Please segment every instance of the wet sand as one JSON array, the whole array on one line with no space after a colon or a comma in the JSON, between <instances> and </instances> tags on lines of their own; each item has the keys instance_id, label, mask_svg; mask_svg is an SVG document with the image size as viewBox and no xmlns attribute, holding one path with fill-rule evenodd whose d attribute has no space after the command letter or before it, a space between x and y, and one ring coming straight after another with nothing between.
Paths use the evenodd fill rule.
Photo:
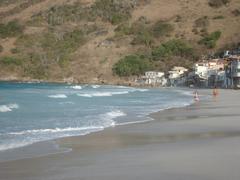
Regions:
<instances>
[{"instance_id":1,"label":"wet sand","mask_svg":"<svg viewBox=\"0 0 240 180\"><path fill-rule=\"evenodd\" d=\"M61 147L68 148L72 148L71 152L62 153L35 158L31 158L7 162L0 163L0 179L7 180L115 180L120 180L124 179L129 180L137 179L144 180L148 179L155 180L224 180L240 180L240 105L240 92L231 90L221 90L219 97L200 102L188 107L176 109L167 110L150 115L156 120L147 123L126 125L107 129L101 132L94 133L86 136L74 137L57 140L57 142ZM202 90L200 94L211 94L211 90Z\"/></svg>"}]
</instances>

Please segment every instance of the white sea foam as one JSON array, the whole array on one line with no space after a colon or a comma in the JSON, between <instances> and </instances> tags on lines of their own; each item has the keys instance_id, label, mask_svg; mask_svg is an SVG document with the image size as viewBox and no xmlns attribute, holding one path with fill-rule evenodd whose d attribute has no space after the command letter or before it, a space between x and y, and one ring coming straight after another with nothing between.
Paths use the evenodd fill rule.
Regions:
<instances>
[{"instance_id":1,"label":"white sea foam","mask_svg":"<svg viewBox=\"0 0 240 180\"><path fill-rule=\"evenodd\" d=\"M82 86L78 85L74 86L71 86L71 88L77 90L81 90L82 88Z\"/></svg>"},{"instance_id":2,"label":"white sea foam","mask_svg":"<svg viewBox=\"0 0 240 180\"><path fill-rule=\"evenodd\" d=\"M25 138L19 141L18 140L0 145L0 151L17 148L33 144L34 143L49 140L58 138L71 136L78 135L86 135L92 132L99 131L105 129L102 127L96 127L92 126L94 127L80 127L74 128L70 127L66 128L44 129L38 129L15 132L12 132L4 135L13 136L15 136L20 137L18 136L28 137L27 139Z\"/></svg>"},{"instance_id":3,"label":"white sea foam","mask_svg":"<svg viewBox=\"0 0 240 180\"><path fill-rule=\"evenodd\" d=\"M115 110L108 112L104 114L100 115L100 117L104 122L102 123L104 127L112 127L116 125L115 121L114 120L114 119L119 117L126 116L126 114L122 111L118 110Z\"/></svg>"},{"instance_id":4,"label":"white sea foam","mask_svg":"<svg viewBox=\"0 0 240 180\"><path fill-rule=\"evenodd\" d=\"M122 126L126 125L137 124L144 123L154 121L154 119L150 118L146 118L146 120L135 121L129 122L118 123L115 125Z\"/></svg>"},{"instance_id":5,"label":"white sea foam","mask_svg":"<svg viewBox=\"0 0 240 180\"><path fill-rule=\"evenodd\" d=\"M62 98L67 98L67 95L63 94L58 94L54 95L50 95L47 97L54 98L59 98L64 99Z\"/></svg>"},{"instance_id":6,"label":"white sea foam","mask_svg":"<svg viewBox=\"0 0 240 180\"><path fill-rule=\"evenodd\" d=\"M100 130L104 128L102 127L97 127L91 126L93 127L80 127L72 128L74 127L63 128L47 129L41 129L27 130L23 131L15 132L8 133L8 135L22 135L33 134L31 135L36 134L41 134L56 133L73 132L79 131L94 130Z\"/></svg>"},{"instance_id":7,"label":"white sea foam","mask_svg":"<svg viewBox=\"0 0 240 180\"><path fill-rule=\"evenodd\" d=\"M145 92L150 91L147 89L136 89L136 91Z\"/></svg>"},{"instance_id":8,"label":"white sea foam","mask_svg":"<svg viewBox=\"0 0 240 180\"><path fill-rule=\"evenodd\" d=\"M89 133L103 130L105 128L115 126L115 124L114 119L118 117L125 116L127 115L123 112L119 110L113 110L115 111L111 111L104 114L99 115L99 119L101 120L100 124L95 126L77 127L58 128L48 129L36 129L21 131L16 132L12 132L5 134L0 134L1 137L1 135L21 138L19 137L24 137L24 139L20 141L11 142L0 145L0 151L3 151L9 149L17 148L32 144L38 142L54 139L58 138L71 136L78 135L84 135L89 134ZM30 137L32 138L27 138L27 141L25 141L26 137Z\"/></svg>"},{"instance_id":9,"label":"white sea foam","mask_svg":"<svg viewBox=\"0 0 240 180\"><path fill-rule=\"evenodd\" d=\"M69 101L67 102L60 102L59 104L63 105L68 104L76 104L73 102Z\"/></svg>"},{"instance_id":10,"label":"white sea foam","mask_svg":"<svg viewBox=\"0 0 240 180\"><path fill-rule=\"evenodd\" d=\"M82 93L84 94L77 94L77 96L86 97L90 98L93 97L91 94L86 94Z\"/></svg>"},{"instance_id":11,"label":"white sea foam","mask_svg":"<svg viewBox=\"0 0 240 180\"><path fill-rule=\"evenodd\" d=\"M114 110L116 111L113 111L106 113L106 115L114 119L115 118L123 116L127 116L126 115L123 111L118 110Z\"/></svg>"},{"instance_id":12,"label":"white sea foam","mask_svg":"<svg viewBox=\"0 0 240 180\"><path fill-rule=\"evenodd\" d=\"M128 91L122 91L120 92L114 92L111 94L115 95L128 94L130 92Z\"/></svg>"},{"instance_id":13,"label":"white sea foam","mask_svg":"<svg viewBox=\"0 0 240 180\"><path fill-rule=\"evenodd\" d=\"M12 143L4 144L1 145L0 143L0 151L4 151L5 150L17 148L29 145L29 144L33 144L28 142L23 141L25 142L21 142L17 143L16 142Z\"/></svg>"},{"instance_id":14,"label":"white sea foam","mask_svg":"<svg viewBox=\"0 0 240 180\"><path fill-rule=\"evenodd\" d=\"M102 87L99 85L92 85L91 87L95 89Z\"/></svg>"},{"instance_id":15,"label":"white sea foam","mask_svg":"<svg viewBox=\"0 0 240 180\"><path fill-rule=\"evenodd\" d=\"M18 109L19 108L18 104L10 104L6 105L0 105L0 112L10 112L14 109Z\"/></svg>"},{"instance_id":16,"label":"white sea foam","mask_svg":"<svg viewBox=\"0 0 240 180\"><path fill-rule=\"evenodd\" d=\"M126 94L130 93L127 91L123 91L119 92L100 92L86 93L79 93L77 94L78 96L91 98L92 97L109 97L115 95L119 95Z\"/></svg>"}]
</instances>

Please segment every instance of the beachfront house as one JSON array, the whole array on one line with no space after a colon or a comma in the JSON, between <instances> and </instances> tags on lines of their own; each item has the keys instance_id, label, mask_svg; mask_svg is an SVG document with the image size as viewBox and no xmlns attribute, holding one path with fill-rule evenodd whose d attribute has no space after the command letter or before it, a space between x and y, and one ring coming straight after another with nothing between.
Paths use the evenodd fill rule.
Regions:
<instances>
[{"instance_id":1,"label":"beachfront house","mask_svg":"<svg viewBox=\"0 0 240 180\"><path fill-rule=\"evenodd\" d=\"M208 74L208 63L206 61L202 61L202 62L195 63L194 68L195 75L199 76L200 79L207 80Z\"/></svg>"},{"instance_id":2,"label":"beachfront house","mask_svg":"<svg viewBox=\"0 0 240 180\"><path fill-rule=\"evenodd\" d=\"M233 56L235 57L230 57L229 60L228 65L226 69L226 77L227 75L226 82L226 87L233 88L240 88L240 56Z\"/></svg>"},{"instance_id":3,"label":"beachfront house","mask_svg":"<svg viewBox=\"0 0 240 180\"><path fill-rule=\"evenodd\" d=\"M226 62L222 59L213 59L209 60L204 60L197 63L195 63L194 68L195 79L197 79L197 85L200 86L207 87L220 86L220 87L224 86L226 77L224 68L226 64Z\"/></svg>"},{"instance_id":4,"label":"beachfront house","mask_svg":"<svg viewBox=\"0 0 240 180\"><path fill-rule=\"evenodd\" d=\"M183 67L180 67L176 66L174 67L168 72L169 76L168 75L169 81L169 85L172 86L181 86L185 85L185 83L187 79L186 73L188 72L188 69L187 69Z\"/></svg>"},{"instance_id":5,"label":"beachfront house","mask_svg":"<svg viewBox=\"0 0 240 180\"><path fill-rule=\"evenodd\" d=\"M139 82L141 82L143 84L153 86L166 86L167 82L167 79L165 77L165 73L163 72L149 71L144 73L146 74L140 78Z\"/></svg>"}]
</instances>

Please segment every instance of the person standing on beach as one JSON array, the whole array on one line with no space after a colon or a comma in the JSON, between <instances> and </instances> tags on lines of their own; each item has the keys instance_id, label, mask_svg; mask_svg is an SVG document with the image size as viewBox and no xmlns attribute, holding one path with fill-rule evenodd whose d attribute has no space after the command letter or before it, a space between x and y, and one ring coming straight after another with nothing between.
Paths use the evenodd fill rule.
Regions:
<instances>
[{"instance_id":1,"label":"person standing on beach","mask_svg":"<svg viewBox=\"0 0 240 180\"><path fill-rule=\"evenodd\" d=\"M200 99L199 98L198 91L196 89L194 92L194 99L197 103Z\"/></svg>"},{"instance_id":2,"label":"person standing on beach","mask_svg":"<svg viewBox=\"0 0 240 180\"><path fill-rule=\"evenodd\" d=\"M213 96L216 96L214 97L218 96L219 92L218 94L218 90L216 86L215 86L213 90Z\"/></svg>"}]
</instances>

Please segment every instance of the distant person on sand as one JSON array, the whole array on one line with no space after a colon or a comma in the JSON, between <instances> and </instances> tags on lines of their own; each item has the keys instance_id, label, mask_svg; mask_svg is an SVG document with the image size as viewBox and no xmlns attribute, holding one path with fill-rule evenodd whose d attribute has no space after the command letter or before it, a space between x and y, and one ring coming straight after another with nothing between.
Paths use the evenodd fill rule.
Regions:
<instances>
[{"instance_id":1,"label":"distant person on sand","mask_svg":"<svg viewBox=\"0 0 240 180\"><path fill-rule=\"evenodd\" d=\"M213 96L215 96L215 97L219 95L217 87L215 86L213 90Z\"/></svg>"},{"instance_id":2,"label":"distant person on sand","mask_svg":"<svg viewBox=\"0 0 240 180\"><path fill-rule=\"evenodd\" d=\"M194 99L195 101L199 101L200 99L199 98L198 91L196 89L194 92Z\"/></svg>"}]
</instances>

